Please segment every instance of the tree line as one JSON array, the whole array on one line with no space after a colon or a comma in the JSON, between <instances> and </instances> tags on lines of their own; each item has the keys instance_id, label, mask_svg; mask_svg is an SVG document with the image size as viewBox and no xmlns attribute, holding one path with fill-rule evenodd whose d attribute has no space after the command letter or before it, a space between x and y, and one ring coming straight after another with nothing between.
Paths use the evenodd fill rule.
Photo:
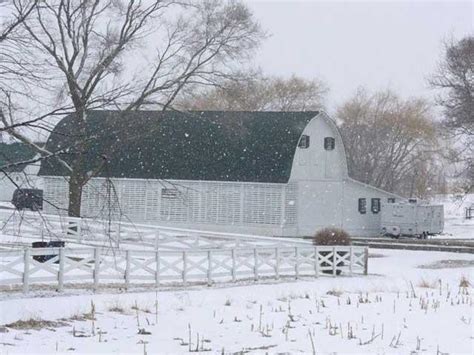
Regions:
<instances>
[{"instance_id":1,"label":"tree line","mask_svg":"<svg viewBox=\"0 0 474 355\"><path fill-rule=\"evenodd\" d=\"M272 76L252 67L251 59L267 35L246 5L238 0L204 0L200 1L154 0L15 0L0 3L0 13L4 14L0 27L0 134L5 134L34 148L42 159L55 157L69 173L69 216L81 216L82 189L103 168L100 164L94 172L82 169L93 137L87 130L87 111L94 109L114 109L126 113L151 107L160 110L209 110L292 111L324 109L329 86L317 78L288 77ZM438 68L429 79L429 83L438 94L436 104L443 108L442 120L437 119L433 103L421 98L404 98L390 90L370 92L362 88L337 108L335 118L341 130L346 148L350 174L353 178L401 195L425 197L435 192L446 192L446 173L458 178L460 190L470 191L474 180L473 143L474 37L468 36L460 40L447 42ZM57 119L71 113L78 129L69 136L70 146L50 152L31 138L32 132L49 134ZM111 152L119 146L110 146ZM68 160L61 158L67 152ZM6 174L6 165L0 171Z\"/></svg>"}]
</instances>

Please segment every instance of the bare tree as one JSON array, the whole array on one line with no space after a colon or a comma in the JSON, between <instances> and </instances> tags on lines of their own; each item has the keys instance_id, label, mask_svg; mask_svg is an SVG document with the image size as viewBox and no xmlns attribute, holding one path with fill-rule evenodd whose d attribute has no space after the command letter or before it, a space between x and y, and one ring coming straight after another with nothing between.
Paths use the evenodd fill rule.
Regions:
<instances>
[{"instance_id":1,"label":"bare tree","mask_svg":"<svg viewBox=\"0 0 474 355\"><path fill-rule=\"evenodd\" d=\"M70 137L71 147L69 154L58 156L57 152L41 152L46 156L50 153L61 160L69 175L69 202L68 211L70 216L80 216L82 190L85 185L103 166L97 167L97 171L84 171L83 166L89 150L91 134L87 129L88 111L92 109L111 107L127 112L140 109L143 105L153 103L165 110L169 109L178 94L188 85L210 85L218 78L227 76L232 70L232 63L246 59L259 44L264 35L248 9L239 1L227 1L209 0L202 1L144 0L60 0L52 1L44 0L21 25L24 38L21 49L32 54L28 63L37 63L37 68L47 76L47 85L43 85L42 92L52 94L53 102L47 114L56 113L52 108L71 109L75 123L75 128ZM9 129L9 133L28 141L27 137L14 129Z\"/></svg>"},{"instance_id":2,"label":"bare tree","mask_svg":"<svg viewBox=\"0 0 474 355\"><path fill-rule=\"evenodd\" d=\"M464 191L471 191L474 186L474 135L474 36L468 36L458 41L450 40L444 44L444 57L438 65L437 71L429 80L430 85L439 91L436 102L444 108L445 126L447 135L455 137L456 155L451 155L450 160L455 168L452 175L464 181Z\"/></svg>"},{"instance_id":3,"label":"bare tree","mask_svg":"<svg viewBox=\"0 0 474 355\"><path fill-rule=\"evenodd\" d=\"M265 76L258 72L242 73L238 77L220 82L218 86L205 90L189 92L177 101L177 106L185 109L200 110L221 110L244 111L294 111L317 110L324 108L324 100L328 90L327 86L320 80L307 80L294 75L288 78L269 76Z\"/></svg>"},{"instance_id":4,"label":"bare tree","mask_svg":"<svg viewBox=\"0 0 474 355\"><path fill-rule=\"evenodd\" d=\"M431 119L429 105L424 100L418 99L403 100L390 91L378 92L370 96L365 90L361 89L352 98L338 109L337 116L344 141L348 160L349 174L355 179L389 191L405 195L424 195L429 188L429 181L425 178L437 168L432 156L436 153L436 133L435 126Z\"/></svg>"}]
</instances>

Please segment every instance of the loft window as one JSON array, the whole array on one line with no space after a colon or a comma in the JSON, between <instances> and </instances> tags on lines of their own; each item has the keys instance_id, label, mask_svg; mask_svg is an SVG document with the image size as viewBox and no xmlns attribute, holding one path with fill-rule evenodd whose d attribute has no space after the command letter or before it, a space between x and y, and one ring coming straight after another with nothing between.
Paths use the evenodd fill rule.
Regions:
<instances>
[{"instance_id":1,"label":"loft window","mask_svg":"<svg viewBox=\"0 0 474 355\"><path fill-rule=\"evenodd\" d=\"M395 203L395 198L388 198L387 201L389 203Z\"/></svg>"},{"instance_id":2,"label":"loft window","mask_svg":"<svg viewBox=\"0 0 474 355\"><path fill-rule=\"evenodd\" d=\"M334 150L335 146L335 138L331 137L325 137L324 140L324 149L327 150Z\"/></svg>"},{"instance_id":3,"label":"loft window","mask_svg":"<svg viewBox=\"0 0 474 355\"><path fill-rule=\"evenodd\" d=\"M305 149L309 148L310 142L310 136L306 135L302 135L299 142L298 147L304 149Z\"/></svg>"},{"instance_id":4,"label":"loft window","mask_svg":"<svg viewBox=\"0 0 474 355\"><path fill-rule=\"evenodd\" d=\"M365 214L366 212L366 207L367 201L366 203L366 198L359 198L358 201L358 210L361 214Z\"/></svg>"},{"instance_id":5,"label":"loft window","mask_svg":"<svg viewBox=\"0 0 474 355\"><path fill-rule=\"evenodd\" d=\"M380 198L372 198L371 201L371 209L372 213L376 214L380 212L381 204Z\"/></svg>"},{"instance_id":6,"label":"loft window","mask_svg":"<svg viewBox=\"0 0 474 355\"><path fill-rule=\"evenodd\" d=\"M178 197L179 193L180 192L176 189L164 188L161 191L161 198L164 199L175 199Z\"/></svg>"}]
</instances>

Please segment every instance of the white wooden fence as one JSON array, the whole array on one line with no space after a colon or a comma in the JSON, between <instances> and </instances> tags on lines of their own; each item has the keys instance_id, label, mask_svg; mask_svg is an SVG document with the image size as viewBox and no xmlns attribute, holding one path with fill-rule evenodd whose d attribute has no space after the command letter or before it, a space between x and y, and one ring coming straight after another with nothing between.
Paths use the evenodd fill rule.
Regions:
<instances>
[{"instance_id":1,"label":"white wooden fence","mask_svg":"<svg viewBox=\"0 0 474 355\"><path fill-rule=\"evenodd\" d=\"M164 250L124 250L100 248L29 248L0 251L0 284L3 289L21 288L26 294L32 286L47 285L60 291L69 286L97 289L106 286L129 287L133 285L158 287L168 285L185 286L195 284L212 284L218 282L231 282L268 279L311 277L318 277L322 274L337 275L367 274L368 262L368 249L363 247L342 246L334 247L312 246L296 246L290 247L285 246L223 249L194 249L178 251ZM49 260L37 260L46 256Z\"/></svg>"},{"instance_id":2,"label":"white wooden fence","mask_svg":"<svg viewBox=\"0 0 474 355\"><path fill-rule=\"evenodd\" d=\"M8 211L0 211L0 233L38 240L38 236L48 240L64 240L94 246L113 246L118 248L122 246L139 245L156 249L179 250L201 248L227 248L292 246L298 245L307 246L309 242L286 238L277 238L240 234L215 232L151 225L81 218L25 212L21 213Z\"/></svg>"}]
</instances>

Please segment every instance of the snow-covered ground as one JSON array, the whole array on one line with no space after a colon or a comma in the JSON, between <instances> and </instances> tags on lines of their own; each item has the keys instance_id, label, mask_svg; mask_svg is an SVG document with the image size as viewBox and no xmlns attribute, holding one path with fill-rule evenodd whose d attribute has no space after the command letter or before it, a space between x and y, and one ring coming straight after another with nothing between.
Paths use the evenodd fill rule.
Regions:
<instances>
[{"instance_id":1,"label":"snow-covered ground","mask_svg":"<svg viewBox=\"0 0 474 355\"><path fill-rule=\"evenodd\" d=\"M465 214L465 207L474 207L474 194L467 194L458 196L452 195L437 196L430 202L437 204L443 204L444 207L445 223L444 233L440 237L450 237L462 239L474 239L474 219L468 220L464 218Z\"/></svg>"},{"instance_id":2,"label":"snow-covered ground","mask_svg":"<svg viewBox=\"0 0 474 355\"><path fill-rule=\"evenodd\" d=\"M474 353L473 310L474 255L468 254L404 251L375 251L369 262L370 275L357 277L324 277L271 284L243 285L182 290L162 290L158 292L106 293L94 294L78 290L64 295L37 295L28 297L6 294L0 296L0 325L10 324L22 320L46 320L52 323L38 323L39 329L24 329L25 325L20 324L0 328L0 353L83 353L87 352L154 353L180 353L192 350L231 353L246 351L277 353L312 353L312 342L317 353L437 353ZM95 309L93 322L90 312Z\"/></svg>"}]
</instances>

